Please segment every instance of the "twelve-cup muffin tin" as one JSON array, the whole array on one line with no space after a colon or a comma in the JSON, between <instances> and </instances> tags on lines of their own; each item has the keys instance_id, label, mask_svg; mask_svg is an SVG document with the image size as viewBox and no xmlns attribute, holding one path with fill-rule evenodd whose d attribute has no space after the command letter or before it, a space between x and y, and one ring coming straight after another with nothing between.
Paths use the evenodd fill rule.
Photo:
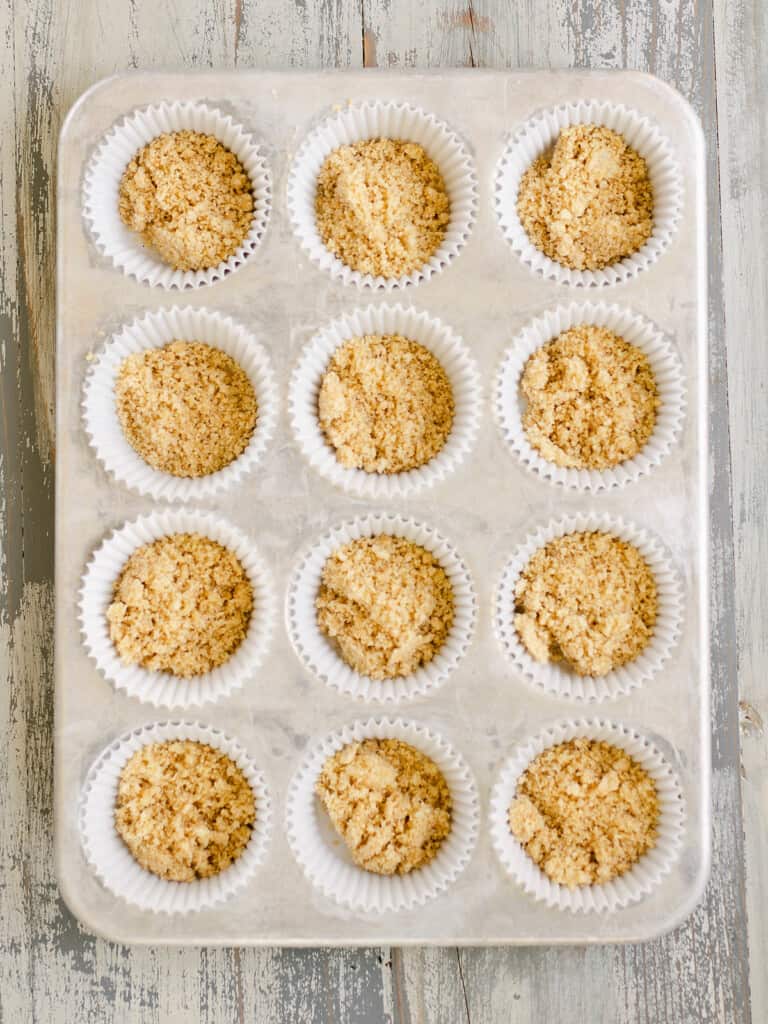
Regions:
<instances>
[{"instance_id":1,"label":"twelve-cup muffin tin","mask_svg":"<svg viewBox=\"0 0 768 1024\"><path fill-rule=\"evenodd\" d=\"M87 928L122 942L201 944L520 944L641 940L671 927L689 913L702 893L709 862L709 739L707 658L706 301L703 139L696 118L682 99L661 81L637 73L469 71L424 73L336 72L136 73L95 84L76 104L62 129L59 158L56 569L56 841L58 876L65 899ZM107 536L141 515L160 516L204 513L244 533L265 564L274 608L266 652L241 686L197 706L156 706L112 685L89 656L81 631L79 594L87 564ZM181 504L133 490L105 471L86 430L82 408L85 380L104 345L134 320L176 306L229 317L252 334L270 359L277 401L274 429L256 464L225 491ZM654 744L682 790L683 837L669 871L638 901L608 912L575 913L534 898L508 874L491 840L491 793L516 749L552 725L563 735L584 717L603 735L617 722ZM84 782L92 765L112 742L136 729L170 721L221 731L247 753L270 797L271 820L260 862L232 899L192 913L159 913L113 895L85 860L79 821ZM493 393L505 354L535 319L583 301L620 306L656 325L680 363L686 402L677 436L657 465L620 485L601 489L560 485L524 464L502 433ZM476 843L458 873L433 898L401 909L362 909L334 898L322 881L307 876L291 849L302 839L287 823L288 803L298 795L297 773L330 734L366 731L354 723L384 717L404 722L387 728L451 746L471 773ZM436 318L460 340L476 365L480 389L472 443L422 487L355 492L317 469L291 424L290 381L309 345L337 322L400 304L409 315ZM271 187L271 205L263 233L235 271L182 291L153 286L123 272L100 248L82 210L87 169L106 133L138 109L173 100L200 103L230 118L256 141ZM474 210L455 254L427 278L388 290L345 279L307 255L289 211L289 174L304 140L327 119L365 102L409 104L441 120L463 145L476 181ZM594 287L559 281L525 263L498 208L500 163L512 139L537 113L579 103L626 107L648 121L668 144L680 175L679 220L647 268L602 278ZM611 516L651 535L663 555L681 611L662 660L641 681L607 691L587 686L580 697L541 684L509 652L495 620L505 565L530 536L569 516L576 523ZM441 535L456 553L471 585L471 628L454 664L432 686L387 690L388 701L333 682L297 642L296 580L311 548L342 524L378 514ZM317 818L327 864L345 855Z\"/></svg>"}]
</instances>

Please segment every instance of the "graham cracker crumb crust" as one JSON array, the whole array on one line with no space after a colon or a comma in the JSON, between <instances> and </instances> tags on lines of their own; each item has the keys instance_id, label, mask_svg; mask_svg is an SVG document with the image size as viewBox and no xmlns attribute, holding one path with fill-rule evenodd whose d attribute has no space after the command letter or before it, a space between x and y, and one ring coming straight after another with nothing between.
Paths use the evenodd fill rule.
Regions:
<instances>
[{"instance_id":1,"label":"graham cracker crumb crust","mask_svg":"<svg viewBox=\"0 0 768 1024\"><path fill-rule=\"evenodd\" d=\"M119 188L119 214L124 224L140 235L144 243L154 249L165 263L180 271L193 271L211 268L230 258L244 242L250 230L254 207L251 180L237 157L213 136L189 130L160 134L137 152L125 170Z\"/></svg>"},{"instance_id":2,"label":"graham cracker crumb crust","mask_svg":"<svg viewBox=\"0 0 768 1024\"><path fill-rule=\"evenodd\" d=\"M238 558L224 546L204 536L186 532L166 536L136 549L126 562L115 585L113 600L107 611L110 636L123 663L186 678L206 673L227 661L245 639L253 608L253 595L250 581Z\"/></svg>"},{"instance_id":3,"label":"graham cracker crumb crust","mask_svg":"<svg viewBox=\"0 0 768 1024\"><path fill-rule=\"evenodd\" d=\"M341 546L328 557L323 569L316 603L318 627L331 641L344 661L353 669L375 680L406 676L433 659L449 634L454 618L453 590L446 572L431 552L407 539L383 534L374 537L357 539Z\"/></svg>"},{"instance_id":4,"label":"graham cracker crumb crust","mask_svg":"<svg viewBox=\"0 0 768 1024\"><path fill-rule=\"evenodd\" d=\"M573 270L598 270L618 262L639 250L651 236L653 229L653 191L646 161L615 131L597 124L580 124L562 130L551 150L537 158L521 178L517 200L517 210L523 227L534 246L551 259Z\"/></svg>"},{"instance_id":5,"label":"graham cracker crumb crust","mask_svg":"<svg viewBox=\"0 0 768 1024\"><path fill-rule=\"evenodd\" d=\"M518 783L516 796L509 809L509 828L531 858L551 880L569 888L608 882L624 874L656 844L660 811L655 782L642 766L622 749L603 741L577 738L547 748L532 761Z\"/></svg>"},{"instance_id":6,"label":"graham cracker crumb crust","mask_svg":"<svg viewBox=\"0 0 768 1024\"><path fill-rule=\"evenodd\" d=\"M438 358L423 346L400 335L368 335L345 342L335 351L322 378L318 399L318 416L321 427L339 462L347 468L357 468L371 473L394 474L423 466L439 453L451 431L454 413L454 399L450 381Z\"/></svg>"},{"instance_id":7,"label":"graham cracker crumb crust","mask_svg":"<svg viewBox=\"0 0 768 1024\"><path fill-rule=\"evenodd\" d=\"M115 810L115 824L117 831L135 859L143 868L164 879L181 882L189 882L218 875L242 855L250 839L256 815L254 794L242 770L230 757L206 744L189 739L147 744L134 753L120 773Z\"/></svg>"},{"instance_id":8,"label":"graham cracker crumb crust","mask_svg":"<svg viewBox=\"0 0 768 1024\"><path fill-rule=\"evenodd\" d=\"M257 422L257 402L253 387L247 375L235 360L223 351L205 343L175 340L166 345L130 355L121 364L115 386L116 410L127 441L147 463L157 469L181 478L197 478L219 471L239 457L248 445Z\"/></svg>"},{"instance_id":9,"label":"graham cracker crumb crust","mask_svg":"<svg viewBox=\"0 0 768 1024\"><path fill-rule=\"evenodd\" d=\"M636 658L651 640L657 614L657 589L653 573L635 546L607 533L596 531L574 533L552 540L534 553L516 583L514 624L522 643L534 659L541 662L560 662L580 676L600 677Z\"/></svg>"},{"instance_id":10,"label":"graham cracker crumb crust","mask_svg":"<svg viewBox=\"0 0 768 1024\"><path fill-rule=\"evenodd\" d=\"M604 470L631 459L641 451L653 432L660 403L655 379L647 356L638 348L606 328L585 324L567 330L535 351L526 362L521 379L521 389L527 403L523 417L523 426L529 442L548 461L565 468Z\"/></svg>"},{"instance_id":11,"label":"graham cracker crumb crust","mask_svg":"<svg viewBox=\"0 0 768 1024\"><path fill-rule=\"evenodd\" d=\"M316 791L338 833L344 840L356 865L368 871L383 875L404 874L422 867L434 858L451 829L452 803L450 791L442 772L432 760L413 746L397 739L365 739L347 745L326 760L316 784Z\"/></svg>"},{"instance_id":12,"label":"graham cracker crumb crust","mask_svg":"<svg viewBox=\"0 0 768 1024\"><path fill-rule=\"evenodd\" d=\"M317 228L324 245L340 260L353 270L387 278L394 278L409 274L425 265L442 243L450 218L450 202L441 172L420 144L396 139L376 138L338 147L326 159L318 174L315 204Z\"/></svg>"}]
</instances>

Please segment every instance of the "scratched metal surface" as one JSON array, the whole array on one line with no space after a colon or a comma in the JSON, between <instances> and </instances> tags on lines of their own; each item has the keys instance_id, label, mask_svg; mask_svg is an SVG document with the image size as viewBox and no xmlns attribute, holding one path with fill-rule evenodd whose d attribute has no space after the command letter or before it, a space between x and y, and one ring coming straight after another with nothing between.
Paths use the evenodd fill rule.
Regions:
<instances>
[{"instance_id":1,"label":"scratched metal surface","mask_svg":"<svg viewBox=\"0 0 768 1024\"><path fill-rule=\"evenodd\" d=\"M766 379L768 351L760 338L767 292L761 253L768 177L763 151L768 68L766 10L760 0L638 0L601 4L588 0L502 0L470 4L376 0L363 3L188 0L182 11L171 1L6 0L0 7L0 115L2 119L0 237L4 273L0 291L0 360L2 379L0 536L3 604L0 614L0 657L6 677L0 720L7 753L0 767L0 858L3 868L0 977L1 1018L48 1021L463 1021L728 1022L766 1019L765 841L766 753L764 737L766 640L750 624L764 620L765 509L765 403L755 400ZM58 898L52 867L52 704L53 198L56 142L63 115L77 96L98 77L130 67L207 67L360 66L379 62L382 66L633 67L654 72L681 90L702 117L708 143L710 305L712 618L714 862L705 900L690 919L666 937L643 945L560 949L409 949L323 950L141 949L98 941L81 930ZM738 695L745 724L739 749Z\"/></svg>"}]
</instances>

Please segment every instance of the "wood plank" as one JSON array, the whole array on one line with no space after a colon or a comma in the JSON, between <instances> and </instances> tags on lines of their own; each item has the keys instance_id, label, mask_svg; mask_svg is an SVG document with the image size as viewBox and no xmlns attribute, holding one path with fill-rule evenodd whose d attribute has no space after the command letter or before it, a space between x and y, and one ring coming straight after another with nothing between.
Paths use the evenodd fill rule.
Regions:
<instances>
[{"instance_id":1,"label":"wood plank","mask_svg":"<svg viewBox=\"0 0 768 1024\"><path fill-rule=\"evenodd\" d=\"M764 913L768 900L768 864L765 857L765 824L768 813L768 745L765 738L768 721L768 637L763 626L767 617L765 570L768 559L766 512L768 505L768 475L766 471L768 412L764 395L768 378L768 353L762 328L768 311L768 281L764 257L764 227L768 213L768 156L765 150L768 91L768 12L761 0L718 0L715 9L719 159L723 208L722 242L728 261L728 273L724 277L724 307L729 341L727 370L733 474L733 514L735 549L735 601L741 726L741 786L746 844L746 875L752 1016L755 1021L768 1020L768 924Z\"/></svg>"}]
</instances>

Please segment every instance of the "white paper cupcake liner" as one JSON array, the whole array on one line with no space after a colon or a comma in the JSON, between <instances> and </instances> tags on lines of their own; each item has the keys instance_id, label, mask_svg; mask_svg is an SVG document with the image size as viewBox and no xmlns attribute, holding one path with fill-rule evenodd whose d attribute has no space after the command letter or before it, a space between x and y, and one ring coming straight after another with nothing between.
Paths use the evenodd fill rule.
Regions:
<instances>
[{"instance_id":1,"label":"white paper cupcake liner","mask_svg":"<svg viewBox=\"0 0 768 1024\"><path fill-rule=\"evenodd\" d=\"M643 898L669 873L679 855L685 826L685 809L681 787L676 775L657 747L648 739L630 727L600 719L583 719L558 722L519 745L504 765L491 793L489 812L490 833L494 848L504 868L529 895L550 907L577 913L606 913L619 910ZM553 881L544 874L510 831L507 814L516 795L519 778L536 756L551 746L579 737L605 741L626 751L655 781L659 802L660 812L657 843L625 874L609 882L570 888Z\"/></svg>"},{"instance_id":2,"label":"white paper cupcake liner","mask_svg":"<svg viewBox=\"0 0 768 1024\"><path fill-rule=\"evenodd\" d=\"M106 469L116 479L139 493L157 499L185 502L206 500L240 482L255 466L263 455L274 433L278 409L277 389L269 357L251 333L231 318L206 309L172 307L149 313L126 326L104 346L86 377L83 404L85 429L95 453ZM164 346L174 340L204 342L230 355L247 375L254 389L258 406L256 426L247 446L238 458L219 471L200 478L179 478L150 466L131 446L124 435L116 410L115 385L123 361L132 354Z\"/></svg>"},{"instance_id":3,"label":"white paper cupcake liner","mask_svg":"<svg viewBox=\"0 0 768 1024\"><path fill-rule=\"evenodd\" d=\"M306 139L299 149L290 172L288 184L288 208L295 232L302 246L315 264L346 284L388 290L417 284L443 269L458 254L470 234L476 215L478 185L473 162L464 144L448 126L433 115L406 103L386 102L368 102L348 107L323 121ZM327 156L340 146L380 137L419 143L441 171L451 203L451 218L441 245L423 266L409 274L395 279L355 271L336 258L323 244L316 225L315 201L317 176Z\"/></svg>"},{"instance_id":4,"label":"white paper cupcake liner","mask_svg":"<svg viewBox=\"0 0 768 1024\"><path fill-rule=\"evenodd\" d=\"M287 797L286 824L288 839L294 855L310 882L328 898L355 911L375 914L412 909L443 893L466 867L476 843L479 824L479 802L476 783L466 762L441 736L421 724L387 717L357 721L322 740L310 749L290 784ZM431 862L405 875L384 876L369 872L355 865L315 793L315 784L326 759L349 743L368 738L399 739L413 746L431 758L444 775L452 796L452 825L450 833Z\"/></svg>"},{"instance_id":5,"label":"white paper cupcake liner","mask_svg":"<svg viewBox=\"0 0 768 1024\"><path fill-rule=\"evenodd\" d=\"M138 728L116 740L99 757L88 772L82 791L79 812L79 829L85 857L100 881L114 895L143 910L171 914L184 914L210 908L231 898L248 883L264 859L269 842L272 824L271 801L265 778L240 744L213 727L194 722L169 721ZM186 739L205 743L229 756L242 770L254 793L256 815L251 836L241 856L219 875L190 882L177 882L164 879L144 869L134 858L115 828L114 817L120 775L129 758L147 744Z\"/></svg>"},{"instance_id":6,"label":"white paper cupcake liner","mask_svg":"<svg viewBox=\"0 0 768 1024\"><path fill-rule=\"evenodd\" d=\"M495 203L500 226L512 248L532 271L563 284L586 287L611 285L628 280L654 263L669 244L680 220L683 200L682 173L670 144L651 120L626 106L605 101L592 100L568 103L537 113L514 135L501 158L495 177ZM521 223L517 211L517 197L522 176L535 160L553 146L563 129L585 123L603 125L619 133L646 160L654 194L653 229L651 237L637 252L601 270L573 270L549 258L532 244Z\"/></svg>"},{"instance_id":7,"label":"white paper cupcake liner","mask_svg":"<svg viewBox=\"0 0 768 1024\"><path fill-rule=\"evenodd\" d=\"M98 248L110 258L115 267L142 282L167 289L187 289L211 284L237 269L258 247L265 233L271 206L271 184L268 166L254 138L229 116L200 102L166 102L133 111L110 130L96 151L86 170L84 186L84 214ZM120 183L126 167L141 148L159 135L183 130L190 130L214 136L239 159L252 183L254 204L253 217L248 235L232 256L214 267L196 271L176 270L162 260L153 249L143 244L139 235L125 226L120 218L118 205Z\"/></svg>"},{"instance_id":8,"label":"white paper cupcake liner","mask_svg":"<svg viewBox=\"0 0 768 1024\"><path fill-rule=\"evenodd\" d=\"M601 701L626 694L655 675L669 658L680 634L683 610L682 586L669 555L657 537L649 531L616 516L607 514L580 513L551 521L529 535L506 563L495 596L494 627L503 651L513 666L530 682L557 696L589 701ZM600 677L581 676L556 662L541 663L535 660L524 646L515 627L515 588L519 577L535 552L553 539L573 533L595 531L608 533L634 545L639 551L653 573L657 589L657 615L651 639L642 652L632 661Z\"/></svg>"},{"instance_id":9,"label":"white paper cupcake liner","mask_svg":"<svg viewBox=\"0 0 768 1024\"><path fill-rule=\"evenodd\" d=\"M320 475L349 494L379 500L386 500L410 496L443 480L463 462L475 443L480 421L481 386L477 366L461 339L439 320L415 309L396 306L370 306L339 318L317 333L305 348L293 373L289 389L289 403L292 429L303 454ZM318 397L323 375L335 350L351 337L399 334L422 345L438 358L451 383L455 405L453 426L443 448L424 466L408 471L387 475L346 468L337 460L335 450L326 439L318 419Z\"/></svg>"},{"instance_id":10,"label":"white paper cupcake liner","mask_svg":"<svg viewBox=\"0 0 768 1024\"><path fill-rule=\"evenodd\" d=\"M111 533L91 557L85 571L80 592L79 616L85 647L101 672L119 690L141 701L160 707L186 708L199 706L226 697L252 676L268 652L275 616L275 598L272 577L261 555L248 536L225 519L212 513L186 509L171 509L140 516ZM207 673L187 679L123 663L110 637L106 614L113 597L114 587L128 558L139 547L176 532L200 534L222 544L237 556L251 583L254 606L246 636L228 661Z\"/></svg>"},{"instance_id":11,"label":"white paper cupcake liner","mask_svg":"<svg viewBox=\"0 0 768 1024\"><path fill-rule=\"evenodd\" d=\"M506 444L523 465L545 479L566 487L588 492L619 488L638 480L662 462L679 438L685 410L686 399L682 365L674 348L655 324L628 309L604 303L574 303L547 312L527 324L504 354L494 385L494 406L497 419ZM520 389L520 381L526 362L533 352L570 328L585 324L605 327L640 349L647 357L655 378L660 402L652 435L637 455L609 469L595 470L559 467L546 459L529 442L522 423L526 400Z\"/></svg>"},{"instance_id":12,"label":"white paper cupcake liner","mask_svg":"<svg viewBox=\"0 0 768 1024\"><path fill-rule=\"evenodd\" d=\"M466 566L452 546L432 527L402 515L377 513L347 521L329 531L302 554L291 577L286 597L286 616L290 637L297 655L306 667L322 681L339 692L367 701L390 703L407 700L427 694L443 683L464 656L472 640L477 612L477 602L473 583ZM442 647L430 662L421 666L411 675L391 679L375 680L349 667L319 628L315 604L323 568L328 557L342 545L362 537L385 534L407 539L430 551L446 572L453 588L454 621Z\"/></svg>"}]
</instances>

